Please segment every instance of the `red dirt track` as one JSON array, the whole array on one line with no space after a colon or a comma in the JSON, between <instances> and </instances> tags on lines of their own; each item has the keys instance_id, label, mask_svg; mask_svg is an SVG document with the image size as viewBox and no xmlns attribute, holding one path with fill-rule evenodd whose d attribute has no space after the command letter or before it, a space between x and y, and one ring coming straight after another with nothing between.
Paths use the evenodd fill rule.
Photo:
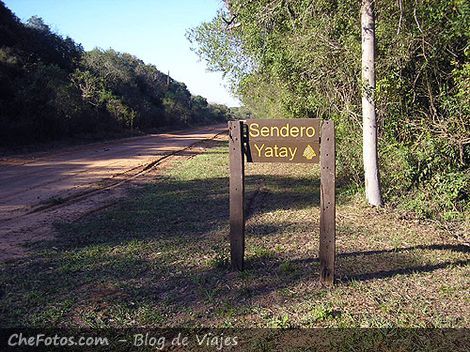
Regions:
<instances>
[{"instance_id":1,"label":"red dirt track","mask_svg":"<svg viewBox=\"0 0 470 352\"><path fill-rule=\"evenodd\" d=\"M184 155L195 144L204 140L211 139L226 131L226 124L221 124L200 128L170 133L155 134L69 148L36 156L32 154L0 159L0 260L6 260L25 255L26 251L23 245L39 240L53 237L52 221L73 220L89 212L102 207L125 195L120 186L145 174L149 170L159 165L174 155Z\"/></svg>"}]
</instances>

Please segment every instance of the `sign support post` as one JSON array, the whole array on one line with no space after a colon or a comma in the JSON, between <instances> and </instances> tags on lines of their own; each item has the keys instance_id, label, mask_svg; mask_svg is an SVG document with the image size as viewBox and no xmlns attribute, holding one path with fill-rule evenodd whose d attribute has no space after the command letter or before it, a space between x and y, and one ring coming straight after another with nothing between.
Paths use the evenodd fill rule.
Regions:
<instances>
[{"instance_id":1,"label":"sign support post","mask_svg":"<svg viewBox=\"0 0 470 352\"><path fill-rule=\"evenodd\" d=\"M244 168L243 137L243 122L239 121L229 121L229 158L230 180L230 189L229 193L230 201L230 240L231 264L232 270L243 270L244 262L245 232L244 192Z\"/></svg>"},{"instance_id":2,"label":"sign support post","mask_svg":"<svg viewBox=\"0 0 470 352\"><path fill-rule=\"evenodd\" d=\"M335 161L336 153L334 124L333 120L307 119L273 119L269 120L255 119L243 121L232 121L228 122L229 130L230 203L230 241L231 263L232 270L243 270L244 264L245 234L244 187L244 155L246 151L248 162L310 163L315 164L320 163L320 241L319 245L320 281L326 284L334 284L335 276L336 247L335 240L336 234L335 230L336 222L335 186L336 168ZM321 137L319 132L321 123ZM244 127L248 128L245 134Z\"/></svg>"},{"instance_id":3,"label":"sign support post","mask_svg":"<svg viewBox=\"0 0 470 352\"><path fill-rule=\"evenodd\" d=\"M320 274L321 281L328 284L333 284L334 280L336 252L335 239L336 235L335 228L335 217L336 213L335 196L335 180L336 176L335 163L335 135L334 124L332 120L323 121L322 128L320 154L320 168L321 172L320 181L320 244L319 248Z\"/></svg>"}]
</instances>

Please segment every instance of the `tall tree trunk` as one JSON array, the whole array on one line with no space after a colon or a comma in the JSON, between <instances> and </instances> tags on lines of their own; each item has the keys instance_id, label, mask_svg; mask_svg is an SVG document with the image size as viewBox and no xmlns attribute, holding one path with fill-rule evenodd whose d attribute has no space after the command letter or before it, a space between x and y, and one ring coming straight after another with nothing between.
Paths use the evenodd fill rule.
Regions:
<instances>
[{"instance_id":1,"label":"tall tree trunk","mask_svg":"<svg viewBox=\"0 0 470 352\"><path fill-rule=\"evenodd\" d=\"M380 186L380 180L378 164L377 139L377 125L375 107L375 26L373 7L374 0L362 0L361 13L362 41L362 101L363 123L363 155L366 197L369 203L374 206L382 206L382 201Z\"/></svg>"}]
</instances>

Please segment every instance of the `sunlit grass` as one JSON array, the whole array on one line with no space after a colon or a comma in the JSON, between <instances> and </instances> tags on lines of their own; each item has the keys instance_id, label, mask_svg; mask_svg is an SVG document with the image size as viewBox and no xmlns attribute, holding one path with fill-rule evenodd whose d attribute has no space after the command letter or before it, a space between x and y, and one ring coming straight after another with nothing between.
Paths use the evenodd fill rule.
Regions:
<instances>
[{"instance_id":1,"label":"sunlit grass","mask_svg":"<svg viewBox=\"0 0 470 352\"><path fill-rule=\"evenodd\" d=\"M469 251L445 233L428 224L402 220L389 210L374 210L339 188L337 215L338 280L334 289L320 285L317 259L319 215L318 167L307 165L252 164L247 166L246 184L248 209L246 248L246 270L240 274L229 271L228 214L228 159L226 144L209 149L207 153L178 163L163 177L139 190L113 208L74 223L58 225L59 236L53 243L44 243L32 257L2 265L0 273L1 291L0 309L2 326L70 326L91 327L166 326L270 327L468 327L468 276Z\"/></svg>"}]
</instances>

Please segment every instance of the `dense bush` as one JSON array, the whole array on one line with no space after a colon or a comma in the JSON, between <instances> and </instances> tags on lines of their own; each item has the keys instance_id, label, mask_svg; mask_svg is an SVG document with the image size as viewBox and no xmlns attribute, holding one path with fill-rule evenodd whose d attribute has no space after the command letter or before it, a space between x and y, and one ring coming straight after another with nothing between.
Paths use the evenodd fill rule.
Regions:
<instances>
[{"instance_id":1,"label":"dense bush","mask_svg":"<svg viewBox=\"0 0 470 352\"><path fill-rule=\"evenodd\" d=\"M138 129L144 130L167 126L182 126L228 120L232 112L227 108L209 104L204 98L192 96L184 84L176 81L161 72L156 68L129 54L97 49L87 52L70 38L53 33L41 18L34 16L23 25L0 0L0 125L0 145L24 144L57 139L84 134L102 135L107 133Z\"/></svg>"},{"instance_id":2,"label":"dense bush","mask_svg":"<svg viewBox=\"0 0 470 352\"><path fill-rule=\"evenodd\" d=\"M470 70L468 37L470 25L470 6L468 1L458 0L401 1L375 0L377 49L377 84L376 95L379 126L382 181L385 199L427 216L434 215L449 218L468 207L469 179ZM332 118L336 121L338 138L338 159L340 175L358 185L362 184L361 80L361 52L360 1L261 0L257 1L230 0L211 22L204 23L188 32L188 37L197 53L208 62L212 70L218 70L231 77L233 90L240 95L242 102L258 117L313 117Z\"/></svg>"}]
</instances>

